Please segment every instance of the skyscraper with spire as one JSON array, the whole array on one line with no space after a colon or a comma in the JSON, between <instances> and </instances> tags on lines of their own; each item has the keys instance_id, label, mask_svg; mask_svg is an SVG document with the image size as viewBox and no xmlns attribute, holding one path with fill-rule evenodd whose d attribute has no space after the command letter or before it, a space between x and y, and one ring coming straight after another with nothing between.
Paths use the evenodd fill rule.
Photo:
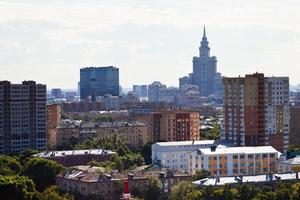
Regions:
<instances>
[{"instance_id":1,"label":"skyscraper with spire","mask_svg":"<svg viewBox=\"0 0 300 200\"><path fill-rule=\"evenodd\" d=\"M208 96L214 93L214 79L216 75L217 71L217 58L214 56L210 56L210 49L208 40L207 40L205 27L204 27L202 40L199 49L199 56L197 56L193 57L193 69L192 84L196 85L199 87L199 91L201 96Z\"/></svg>"}]
</instances>

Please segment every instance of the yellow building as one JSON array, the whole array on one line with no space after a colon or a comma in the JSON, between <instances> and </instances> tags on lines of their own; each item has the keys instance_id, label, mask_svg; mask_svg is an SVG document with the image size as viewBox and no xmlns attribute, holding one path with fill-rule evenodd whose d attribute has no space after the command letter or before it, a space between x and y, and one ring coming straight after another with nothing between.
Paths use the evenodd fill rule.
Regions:
<instances>
[{"instance_id":1,"label":"yellow building","mask_svg":"<svg viewBox=\"0 0 300 200\"><path fill-rule=\"evenodd\" d=\"M273 172L277 172L277 160L281 154L271 146L258 146L256 147L230 147L218 148L212 147L210 148L200 149L191 153L189 157L189 164L188 162L189 169L189 173L193 173L197 170L206 170L210 172L212 176L230 176L244 174L259 174Z\"/></svg>"}]
</instances>

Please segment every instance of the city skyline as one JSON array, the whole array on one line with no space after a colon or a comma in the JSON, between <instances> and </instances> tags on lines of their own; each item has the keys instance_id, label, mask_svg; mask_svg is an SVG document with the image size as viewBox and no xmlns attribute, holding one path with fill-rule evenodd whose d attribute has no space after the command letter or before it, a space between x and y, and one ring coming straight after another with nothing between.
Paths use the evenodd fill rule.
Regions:
<instances>
[{"instance_id":1,"label":"city skyline","mask_svg":"<svg viewBox=\"0 0 300 200\"><path fill-rule=\"evenodd\" d=\"M283 4L278 1L266 0L240 3L232 0L225 3L219 0L207 2L190 1L186 2L172 1L168 0L163 2L155 1L150 2L131 0L113 2L109 1L89 1L85 2L77 1L60 1L42 2L31 0L24 1L15 0L11 1L0 1L0 11L3 15L0 20L0 64L2 71L0 79L18 83L24 80L35 80L40 83L47 84L48 88L60 88L69 89L76 88L79 77L80 68L92 66L103 66L112 65L120 68L120 83L125 89L135 84L150 84L154 81L158 80L165 84L178 86L178 78L190 73L192 69L191 58L197 54L202 35L203 26L206 25L206 29L213 55L218 56L218 71L227 76L232 77L257 72L263 73L267 76L289 76L291 85L300 84L300 78L296 75L300 70L297 66L297 56L300 52L300 30L297 26L300 16L297 10L300 2L290 0Z\"/></svg>"}]
</instances>

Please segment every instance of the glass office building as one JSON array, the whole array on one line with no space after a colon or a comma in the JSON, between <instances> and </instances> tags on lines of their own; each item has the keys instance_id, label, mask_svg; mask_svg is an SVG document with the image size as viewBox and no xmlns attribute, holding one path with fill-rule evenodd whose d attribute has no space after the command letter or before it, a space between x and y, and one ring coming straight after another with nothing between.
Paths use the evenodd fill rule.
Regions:
<instances>
[{"instance_id":1,"label":"glass office building","mask_svg":"<svg viewBox=\"0 0 300 200\"><path fill-rule=\"evenodd\" d=\"M119 94L119 69L115 67L111 66L107 66L109 67L89 67L80 69L80 94L81 100L85 100L90 98L93 100L95 100L97 96L103 96L106 94L110 94L114 96L118 96Z\"/></svg>"}]
</instances>

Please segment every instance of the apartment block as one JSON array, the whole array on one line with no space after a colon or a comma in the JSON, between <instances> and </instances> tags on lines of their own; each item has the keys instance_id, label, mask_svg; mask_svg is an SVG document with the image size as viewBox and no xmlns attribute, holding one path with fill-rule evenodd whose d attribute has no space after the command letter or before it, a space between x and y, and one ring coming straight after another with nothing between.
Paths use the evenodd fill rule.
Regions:
<instances>
[{"instance_id":1,"label":"apartment block","mask_svg":"<svg viewBox=\"0 0 300 200\"><path fill-rule=\"evenodd\" d=\"M75 138L81 141L92 138L105 138L116 134L122 136L127 144L132 147L138 147L139 145L146 144L151 142L151 134L150 130L149 125L143 123L138 121L132 121L128 122L124 121L106 122L95 122L87 123L87 122L76 124L71 121L69 122L67 121L59 125L57 132L56 141L56 145L60 146L68 143L71 138Z\"/></svg>"},{"instance_id":2,"label":"apartment block","mask_svg":"<svg viewBox=\"0 0 300 200\"><path fill-rule=\"evenodd\" d=\"M153 118L152 125L153 131L152 135L153 141L185 141L200 140L200 117L198 112L194 112L180 109L179 110L173 109L164 110L157 112L153 114Z\"/></svg>"},{"instance_id":3,"label":"apartment block","mask_svg":"<svg viewBox=\"0 0 300 200\"><path fill-rule=\"evenodd\" d=\"M222 135L223 139L227 139L233 141L234 144L240 146L254 146L271 145L280 152L284 152L287 150L289 142L289 133L290 129L289 122L289 77L266 77L261 72L243 77L229 78L223 78L224 90L224 120L222 130Z\"/></svg>"},{"instance_id":4,"label":"apartment block","mask_svg":"<svg viewBox=\"0 0 300 200\"><path fill-rule=\"evenodd\" d=\"M191 153L189 156L188 167L188 172L192 174L197 170L205 170L209 171L212 176L230 176L244 174L244 175L251 174L273 173L277 171L277 160L281 153L277 151L277 150L270 146L256 146L254 147L222 147L224 148L215 147L200 149Z\"/></svg>"},{"instance_id":5,"label":"apartment block","mask_svg":"<svg viewBox=\"0 0 300 200\"><path fill-rule=\"evenodd\" d=\"M0 153L15 153L23 151L30 148L33 149L44 149L46 142L47 129L46 106L46 85L37 84L33 81L23 81L22 84L12 84L8 81L1 81L0 84Z\"/></svg>"}]
</instances>

